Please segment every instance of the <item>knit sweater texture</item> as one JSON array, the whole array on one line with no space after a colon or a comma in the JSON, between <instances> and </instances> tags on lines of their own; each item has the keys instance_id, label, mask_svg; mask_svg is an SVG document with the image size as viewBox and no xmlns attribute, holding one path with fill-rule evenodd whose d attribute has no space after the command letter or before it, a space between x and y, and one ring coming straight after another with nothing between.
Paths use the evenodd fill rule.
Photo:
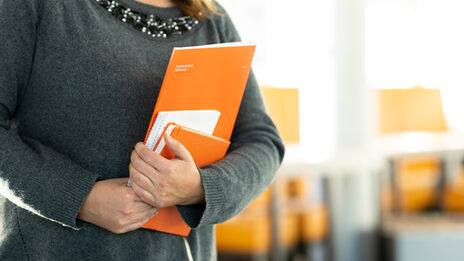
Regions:
<instances>
[{"instance_id":1,"label":"knit sweater texture","mask_svg":"<svg viewBox=\"0 0 464 261\"><path fill-rule=\"evenodd\" d=\"M137 142L143 141L173 47L190 46L239 41L239 36L226 12L219 6L220 15L213 15L185 34L164 39L151 37L118 20L93 0L0 0L0 260L187 260L182 237L150 230L140 229L122 234L114 234L102 228L76 218L80 208L96 181L129 176L130 154ZM283 157L284 149L276 128L266 113L256 80L250 73L226 157L219 162L199 169L205 193L205 204L178 207L183 218L192 229L187 239L192 251L194 260L216 260L215 235L214 224L226 221L240 212L270 184ZM184 15L177 7L161 8L130 0L118 0L133 10L163 17L179 17Z\"/></svg>"}]
</instances>

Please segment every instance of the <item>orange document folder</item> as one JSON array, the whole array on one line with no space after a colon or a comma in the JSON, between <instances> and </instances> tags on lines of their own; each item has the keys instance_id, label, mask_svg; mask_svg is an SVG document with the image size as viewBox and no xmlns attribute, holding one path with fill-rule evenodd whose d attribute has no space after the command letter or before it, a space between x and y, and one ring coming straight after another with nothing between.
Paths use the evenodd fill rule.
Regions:
<instances>
[{"instance_id":1,"label":"orange document folder","mask_svg":"<svg viewBox=\"0 0 464 261\"><path fill-rule=\"evenodd\" d=\"M226 44L216 44L192 47L174 48L165 75L149 126L146 139L160 111L195 110L216 110L221 113L213 135L214 136L228 140L230 139L235 121L248 78L256 45L240 43L230 43Z\"/></svg>"},{"instance_id":2,"label":"orange document folder","mask_svg":"<svg viewBox=\"0 0 464 261\"><path fill-rule=\"evenodd\" d=\"M174 48L155 107L145 140L146 142L157 116L160 111L195 110L216 110L221 113L212 135L203 134L184 127L175 130L179 135L179 141L188 149L198 167L213 163L222 158L226 152L248 78L256 45L240 43L229 43L190 47ZM187 236L191 230L182 219L176 207L160 209L158 214L142 227L168 233ZM168 158L174 156L164 149L160 154Z\"/></svg>"},{"instance_id":3,"label":"orange document folder","mask_svg":"<svg viewBox=\"0 0 464 261\"><path fill-rule=\"evenodd\" d=\"M177 125L173 123L169 123L162 134L169 133L171 137L182 143L191 154L196 164L200 167L216 162L224 157L230 144L229 141L206 134L195 130ZM183 220L180 214L175 206L160 209L158 215L153 218L142 227L144 228L153 229L159 231L186 236L190 233L190 228ZM155 147L155 151L159 150L161 155L166 158L171 159L175 157L174 153L165 145L163 137Z\"/></svg>"}]
</instances>

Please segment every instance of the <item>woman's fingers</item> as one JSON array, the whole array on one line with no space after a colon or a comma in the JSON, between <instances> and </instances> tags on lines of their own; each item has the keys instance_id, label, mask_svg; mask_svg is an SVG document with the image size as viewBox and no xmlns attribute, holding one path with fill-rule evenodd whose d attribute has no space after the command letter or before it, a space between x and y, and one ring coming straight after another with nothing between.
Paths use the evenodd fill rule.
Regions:
<instances>
[{"instance_id":1,"label":"woman's fingers","mask_svg":"<svg viewBox=\"0 0 464 261\"><path fill-rule=\"evenodd\" d=\"M154 191L153 186L148 187L150 188L144 188L139 185L135 180L131 185L132 188L137 195L143 202L148 204L152 206L157 206L157 202L158 203L155 197L150 193L147 191Z\"/></svg>"},{"instance_id":2,"label":"woman's fingers","mask_svg":"<svg viewBox=\"0 0 464 261\"><path fill-rule=\"evenodd\" d=\"M141 173L153 175L156 175L158 172L158 168L156 168L140 157L136 151L134 150L131 155L131 166L133 167Z\"/></svg>"},{"instance_id":3,"label":"woman's fingers","mask_svg":"<svg viewBox=\"0 0 464 261\"><path fill-rule=\"evenodd\" d=\"M135 230L141 227L146 223L152 218L158 214L158 210L157 209L153 207L149 209L136 215L134 215L134 220L130 224L126 225L124 229L120 232L123 233Z\"/></svg>"},{"instance_id":4,"label":"woman's fingers","mask_svg":"<svg viewBox=\"0 0 464 261\"><path fill-rule=\"evenodd\" d=\"M150 218L156 214L156 208L142 201L133 189L125 186L127 178L122 179L112 179L97 181L80 209L78 218L82 220L96 225L118 234L124 233L128 231L136 229L143 225ZM133 223L137 223L134 227Z\"/></svg>"},{"instance_id":5,"label":"woman's fingers","mask_svg":"<svg viewBox=\"0 0 464 261\"><path fill-rule=\"evenodd\" d=\"M152 173L145 173L141 171L140 171L133 166L133 163L130 163L129 167L129 171L131 179L131 183L136 183L139 187L144 189L148 191L152 191L155 188L157 188L157 179L159 176L158 172L156 171Z\"/></svg>"},{"instance_id":6,"label":"woman's fingers","mask_svg":"<svg viewBox=\"0 0 464 261\"><path fill-rule=\"evenodd\" d=\"M140 158L152 167L161 172L162 170L168 166L169 166L169 160L158 154L154 152L144 145L144 144L140 142L138 143L137 143L134 150Z\"/></svg>"},{"instance_id":7,"label":"woman's fingers","mask_svg":"<svg viewBox=\"0 0 464 261\"><path fill-rule=\"evenodd\" d=\"M191 161L193 161L192 157L188 150L184 147L182 143L177 140L173 138L168 134L167 133L164 135L164 139L166 143L166 144L172 151L176 156L178 158L182 160Z\"/></svg>"},{"instance_id":8,"label":"woman's fingers","mask_svg":"<svg viewBox=\"0 0 464 261\"><path fill-rule=\"evenodd\" d=\"M136 209L135 213L139 213L144 212L148 210L153 208L154 206L151 205L140 199L140 201L138 201L134 202L134 208L136 208Z\"/></svg>"},{"instance_id":9,"label":"woman's fingers","mask_svg":"<svg viewBox=\"0 0 464 261\"><path fill-rule=\"evenodd\" d=\"M141 188L151 192L155 190L152 189L159 189L159 183L163 178L159 171L153 168L138 156L136 152L134 152L129 167L129 171L131 176L131 180L136 183Z\"/></svg>"}]
</instances>

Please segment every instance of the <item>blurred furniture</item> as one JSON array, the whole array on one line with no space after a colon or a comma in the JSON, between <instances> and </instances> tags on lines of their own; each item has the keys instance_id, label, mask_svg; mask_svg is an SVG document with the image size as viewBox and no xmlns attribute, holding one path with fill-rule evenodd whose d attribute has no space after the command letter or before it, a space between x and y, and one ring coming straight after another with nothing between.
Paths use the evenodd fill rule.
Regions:
<instances>
[{"instance_id":1,"label":"blurred furniture","mask_svg":"<svg viewBox=\"0 0 464 261\"><path fill-rule=\"evenodd\" d=\"M385 246L381 255L383 261L436 261L440 260L447 261L459 261L464 260L464 251L462 251L464 243L464 215L435 215L410 215L392 216L388 217L383 220L381 229Z\"/></svg>"},{"instance_id":2,"label":"blurred furniture","mask_svg":"<svg viewBox=\"0 0 464 261\"><path fill-rule=\"evenodd\" d=\"M463 150L441 150L420 153L396 155L390 159L390 178L381 180L380 204L381 208L380 225L380 251L379 258L383 261L399 261L464 260L464 253L461 249L464 242L464 185Z\"/></svg>"},{"instance_id":3,"label":"blurred furniture","mask_svg":"<svg viewBox=\"0 0 464 261\"><path fill-rule=\"evenodd\" d=\"M393 190L393 210L398 212L411 213L427 210L436 210L440 208L440 197L442 190L443 176L440 156L433 155L416 155L399 157L391 160L392 168L393 172L391 173Z\"/></svg>"},{"instance_id":4,"label":"blurred furniture","mask_svg":"<svg viewBox=\"0 0 464 261\"><path fill-rule=\"evenodd\" d=\"M303 256L302 260L313 261L325 261L329 260L329 211L327 189L327 180L325 177L313 175L300 175L293 178L288 178L287 184L288 190L288 198L287 206L298 216L298 238L297 242L299 251L293 256Z\"/></svg>"},{"instance_id":5,"label":"blurred furniture","mask_svg":"<svg viewBox=\"0 0 464 261\"><path fill-rule=\"evenodd\" d=\"M272 240L271 231L270 199L271 195L271 190L269 189L261 195L248 207L241 213L227 222L216 226L216 236L217 248L220 260L224 261L229 260L250 260L254 261L269 260Z\"/></svg>"},{"instance_id":6,"label":"blurred furniture","mask_svg":"<svg viewBox=\"0 0 464 261\"><path fill-rule=\"evenodd\" d=\"M251 261L272 260L291 260L324 261L329 260L329 248L328 244L329 230L329 217L325 178L308 175L302 175L295 177L278 177L274 184L241 213L227 222L216 226L216 235L219 260L223 261L232 260L247 260Z\"/></svg>"},{"instance_id":7,"label":"blurred furniture","mask_svg":"<svg viewBox=\"0 0 464 261\"><path fill-rule=\"evenodd\" d=\"M464 213L464 162L462 162L460 167L456 171L455 175L452 176L450 181L446 185L444 190L443 201L443 209L448 212L459 212Z\"/></svg>"}]
</instances>

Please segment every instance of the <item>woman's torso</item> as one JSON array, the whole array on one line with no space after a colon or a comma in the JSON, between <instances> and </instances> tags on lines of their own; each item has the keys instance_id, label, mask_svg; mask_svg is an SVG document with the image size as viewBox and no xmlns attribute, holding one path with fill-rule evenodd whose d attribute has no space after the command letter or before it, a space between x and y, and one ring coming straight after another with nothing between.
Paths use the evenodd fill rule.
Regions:
<instances>
[{"instance_id":1,"label":"woman's torso","mask_svg":"<svg viewBox=\"0 0 464 261\"><path fill-rule=\"evenodd\" d=\"M213 16L211 20L204 21L182 36L164 39L151 37L116 19L95 0L61 0L55 1L45 0L42 6L49 6L38 14L39 22L36 33L35 53L26 88L20 90L17 111L13 118L22 137L32 138L67 156L87 170L97 173L104 179L128 176L129 156L135 144L143 140L173 47L208 44L227 41L224 31L226 27L225 16ZM3 210L3 224L8 224L3 239L3 254L19 255L34 260L100 260L104 259L119 260L184 260L186 256L181 237L141 229L121 235L116 235L90 224L79 222L83 229L76 231L46 220L16 206L4 198L0 198L0 206ZM214 259L214 227L207 226L192 231L189 240L195 260L205 260ZM118 1L136 11L165 16L181 16L181 12L176 8L162 9L129 0Z\"/></svg>"}]
</instances>

